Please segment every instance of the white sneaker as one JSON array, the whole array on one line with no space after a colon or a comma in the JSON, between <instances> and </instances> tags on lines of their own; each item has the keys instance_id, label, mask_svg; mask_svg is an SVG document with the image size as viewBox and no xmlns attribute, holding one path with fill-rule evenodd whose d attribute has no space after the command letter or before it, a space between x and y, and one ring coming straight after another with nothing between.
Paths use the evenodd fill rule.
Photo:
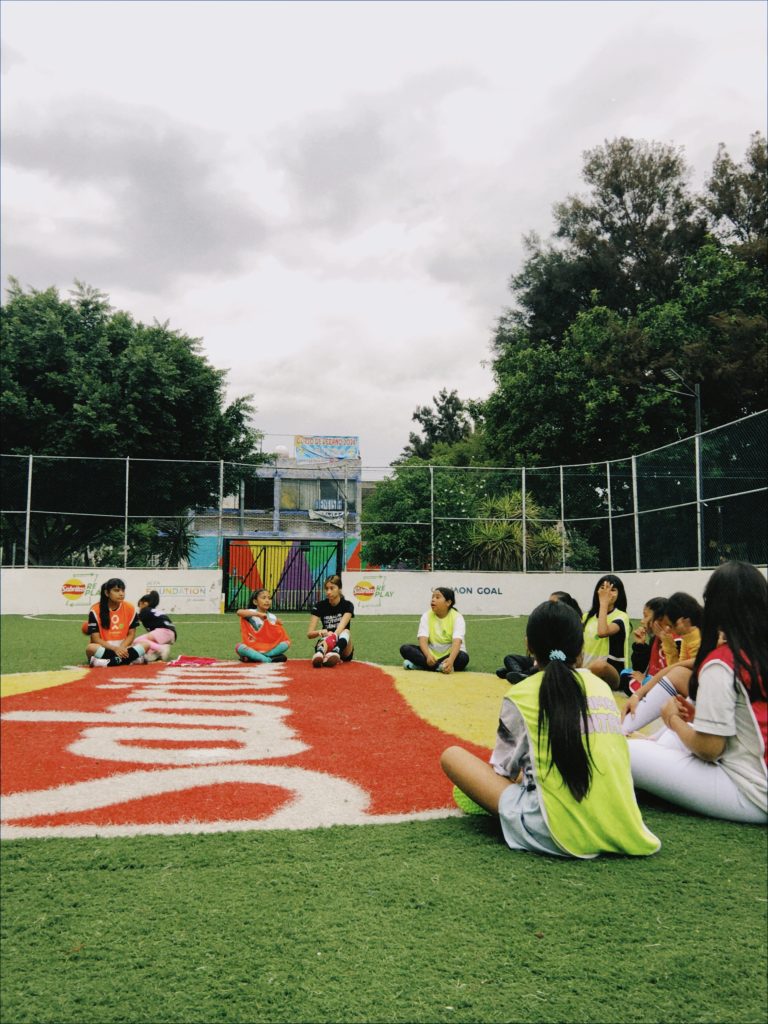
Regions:
<instances>
[{"instance_id":1,"label":"white sneaker","mask_svg":"<svg viewBox=\"0 0 768 1024\"><path fill-rule=\"evenodd\" d=\"M158 653L160 659L164 662L170 661L171 651L171 644L165 644L161 645L161 649Z\"/></svg>"},{"instance_id":2,"label":"white sneaker","mask_svg":"<svg viewBox=\"0 0 768 1024\"><path fill-rule=\"evenodd\" d=\"M146 663L152 663L160 659L161 655L159 651L148 650L144 657Z\"/></svg>"},{"instance_id":3,"label":"white sneaker","mask_svg":"<svg viewBox=\"0 0 768 1024\"><path fill-rule=\"evenodd\" d=\"M90 667L106 667L110 664L109 660L101 658L97 658L94 656L90 658L89 663Z\"/></svg>"}]
</instances>

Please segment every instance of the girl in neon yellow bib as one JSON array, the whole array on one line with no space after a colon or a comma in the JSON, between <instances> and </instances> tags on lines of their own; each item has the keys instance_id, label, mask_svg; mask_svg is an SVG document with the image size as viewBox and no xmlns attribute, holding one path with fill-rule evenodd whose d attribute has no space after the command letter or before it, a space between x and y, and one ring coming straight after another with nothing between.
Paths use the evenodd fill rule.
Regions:
<instances>
[{"instance_id":1,"label":"girl in neon yellow bib","mask_svg":"<svg viewBox=\"0 0 768 1024\"><path fill-rule=\"evenodd\" d=\"M502 706L496 746L489 765L460 747L451 747L442 754L441 764L448 777L472 800L499 817L505 840L512 849L590 859L604 852L645 856L658 850L661 842L645 827L634 795L627 742L622 734L617 706L608 686L589 671L575 669L583 644L582 626L576 613L563 602L540 604L528 617L527 647L543 670L510 688Z\"/></svg>"}]
</instances>

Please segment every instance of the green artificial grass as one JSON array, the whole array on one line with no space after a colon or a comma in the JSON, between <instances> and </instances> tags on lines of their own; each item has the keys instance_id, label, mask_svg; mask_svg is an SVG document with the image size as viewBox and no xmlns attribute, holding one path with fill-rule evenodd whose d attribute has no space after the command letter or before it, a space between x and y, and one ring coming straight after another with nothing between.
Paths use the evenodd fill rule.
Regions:
<instances>
[{"instance_id":1,"label":"green artificial grass","mask_svg":"<svg viewBox=\"0 0 768 1024\"><path fill-rule=\"evenodd\" d=\"M645 810L649 826L665 838L657 857L576 862L512 852L503 847L493 820L478 817L380 827L342 827L303 833L282 832L163 838L13 841L2 848L4 966L2 1005L3 1022L306 1022L365 1021L410 1022L759 1022L766 1008L765 947L765 833L760 829L689 817L651 806Z\"/></svg>"},{"instance_id":2,"label":"green artificial grass","mask_svg":"<svg viewBox=\"0 0 768 1024\"><path fill-rule=\"evenodd\" d=\"M492 818L479 816L385 826L122 839L42 839L5 841L0 849L3 959L0 1016L4 1024L143 1022L504 1022L716 1022L742 1024L764 1021L766 1006L766 830L696 817L641 798L644 819L664 844L656 857L571 861L508 851ZM1 619L3 672L33 671L83 663L82 617L5 617ZM493 672L506 652L523 650L524 619L469 618L471 668ZM359 617L353 626L360 659L399 665L398 645L415 635L416 617ZM178 616L179 653L231 658L239 630L234 618ZM286 616L295 656L310 657L305 616Z\"/></svg>"},{"instance_id":3,"label":"green artificial grass","mask_svg":"<svg viewBox=\"0 0 768 1024\"><path fill-rule=\"evenodd\" d=\"M7 673L55 670L67 665L84 665L86 640L79 629L86 616L43 616L34 618L5 615L0 617L0 671ZM467 616L467 646L470 656L469 670L492 673L503 664L504 654L525 652L525 617L497 617ZM402 644L415 642L419 616L357 616L352 625L356 659L383 665L402 665L399 649ZM240 637L239 620L234 614L219 616L173 616L179 637L173 648L173 657L181 654L236 660L234 648ZM311 658L315 643L306 638L309 615L292 613L281 616L292 639L289 658Z\"/></svg>"}]
</instances>

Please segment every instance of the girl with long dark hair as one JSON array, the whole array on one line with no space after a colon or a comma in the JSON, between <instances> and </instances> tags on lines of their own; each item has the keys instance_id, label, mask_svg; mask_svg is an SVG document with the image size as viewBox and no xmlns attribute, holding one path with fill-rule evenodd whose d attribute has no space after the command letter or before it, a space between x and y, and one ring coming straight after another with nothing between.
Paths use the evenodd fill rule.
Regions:
<instances>
[{"instance_id":1,"label":"girl with long dark hair","mask_svg":"<svg viewBox=\"0 0 768 1024\"><path fill-rule=\"evenodd\" d=\"M705 589L700 646L686 683L691 702L678 692L668 697L660 711L666 728L654 742L641 738L629 740L633 776L636 786L699 814L741 822L761 824L768 823L768 772L766 768L766 747L768 727L768 583L762 573L750 564L734 561L723 564L712 574Z\"/></svg>"},{"instance_id":2,"label":"girl with long dark hair","mask_svg":"<svg viewBox=\"0 0 768 1024\"><path fill-rule=\"evenodd\" d=\"M101 585L99 601L91 607L85 629L91 639L86 648L86 656L91 667L105 667L123 664L144 662L144 648L134 644L136 629L139 622L134 606L125 600L125 582L118 578L110 578Z\"/></svg>"},{"instance_id":3,"label":"girl with long dark hair","mask_svg":"<svg viewBox=\"0 0 768 1024\"><path fill-rule=\"evenodd\" d=\"M583 629L577 614L564 603L547 601L535 608L528 620L526 645L542 670L510 688L502 704L496 745L489 764L460 747L447 748L440 759L444 771L463 793L499 818L505 840L510 848L589 859L603 852L644 855L656 852L660 841L644 826L632 787L627 740L622 736L616 703L608 686L588 670L577 669L583 642Z\"/></svg>"},{"instance_id":4,"label":"girl with long dark hair","mask_svg":"<svg viewBox=\"0 0 768 1024\"><path fill-rule=\"evenodd\" d=\"M594 590L590 608L583 618L584 632L583 665L606 681L613 690L619 690L620 673L630 665L631 649L630 645L631 625L627 612L627 599L623 582L616 575L606 574L598 580Z\"/></svg>"}]
</instances>

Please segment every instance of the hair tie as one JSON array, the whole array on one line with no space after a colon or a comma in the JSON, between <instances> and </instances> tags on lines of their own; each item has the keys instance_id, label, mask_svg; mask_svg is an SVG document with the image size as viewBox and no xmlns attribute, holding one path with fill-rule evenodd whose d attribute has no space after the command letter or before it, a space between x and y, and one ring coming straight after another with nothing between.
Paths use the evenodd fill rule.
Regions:
<instances>
[{"instance_id":1,"label":"hair tie","mask_svg":"<svg viewBox=\"0 0 768 1024\"><path fill-rule=\"evenodd\" d=\"M549 661L566 661L566 655L562 650L556 649L551 651L550 650L548 657Z\"/></svg>"}]
</instances>

